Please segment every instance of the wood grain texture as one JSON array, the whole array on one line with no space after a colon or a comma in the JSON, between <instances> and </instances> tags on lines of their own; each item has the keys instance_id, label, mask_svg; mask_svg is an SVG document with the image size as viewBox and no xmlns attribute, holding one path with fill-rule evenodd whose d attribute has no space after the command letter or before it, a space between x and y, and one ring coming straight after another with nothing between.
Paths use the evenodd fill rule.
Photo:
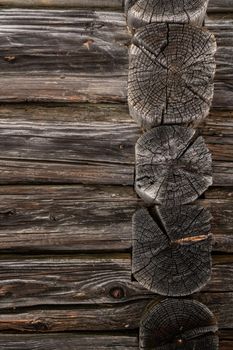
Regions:
<instances>
[{"instance_id":1,"label":"wood grain texture","mask_svg":"<svg viewBox=\"0 0 233 350\"><path fill-rule=\"evenodd\" d=\"M134 180L134 146L141 133L138 127L131 119L126 105L116 104L99 104L95 105L89 104L57 105L35 104L29 105L25 104L19 105L1 104L0 109L0 144L3 151L0 157L0 184L29 183L34 184L57 183L111 184L122 185L132 185ZM231 112L213 112L199 128L200 133L204 135L207 146L213 154L214 166L214 185L227 186L233 185L233 150L232 139L233 129Z\"/></svg>"},{"instance_id":2,"label":"wood grain texture","mask_svg":"<svg viewBox=\"0 0 233 350\"><path fill-rule=\"evenodd\" d=\"M24 9L10 10L1 10L0 17L1 28L0 33L0 73L1 77L0 84L0 101L53 101L80 102L84 101L97 102L125 102L127 98L128 54L127 48L130 42L130 36L127 32L124 15L118 12L108 11L78 10L74 11L62 10L28 10ZM218 44L220 48L216 55L217 65L217 72L215 86L215 96L213 101L215 108L233 108L232 89L228 78L232 72L232 20L228 18L208 18L206 22L207 27L218 36ZM225 75L223 67L229 67L228 71ZM219 76L221 70L223 74Z\"/></svg>"},{"instance_id":3,"label":"wood grain texture","mask_svg":"<svg viewBox=\"0 0 233 350\"><path fill-rule=\"evenodd\" d=\"M147 310L142 317L140 324L140 349L163 350L168 350L173 348L196 349L215 350L219 349L219 340L217 334L218 328L216 320L214 316L206 306L196 301L187 299L167 299L159 303L156 303Z\"/></svg>"},{"instance_id":4,"label":"wood grain texture","mask_svg":"<svg viewBox=\"0 0 233 350\"><path fill-rule=\"evenodd\" d=\"M102 334L91 332L93 333L82 333L80 334L70 333L40 334L17 334L9 333L0 335L0 346L4 348L4 350L40 350L44 348L47 350L90 350L90 346L92 346L97 350L107 350L111 349L120 350L138 350L139 346L138 337L136 333L126 335L117 333L115 334ZM233 340L225 339L226 333L220 332L220 350L232 350Z\"/></svg>"},{"instance_id":5,"label":"wood grain texture","mask_svg":"<svg viewBox=\"0 0 233 350\"><path fill-rule=\"evenodd\" d=\"M131 219L133 214L141 205L132 187L110 186L94 186L72 185L70 186L0 186L0 193L1 200L0 209L0 248L2 252L28 252L76 251L85 252L102 251L106 252L113 251L123 251L130 250L132 245L131 238ZM232 235L233 221L231 214L232 198L227 199L223 191L222 199L213 198L212 192L208 191L209 199L199 201L200 204L211 210L213 217L211 232L214 236L213 250L221 252L233 252L233 239Z\"/></svg>"},{"instance_id":6,"label":"wood grain texture","mask_svg":"<svg viewBox=\"0 0 233 350\"><path fill-rule=\"evenodd\" d=\"M213 99L214 87L213 83L216 66L214 56L216 49L216 42L214 37L209 31L189 25L160 23L156 24L153 23L142 28L136 32L132 39L132 44L130 48L129 65L128 92L128 101L130 114L142 127L148 129L161 124L182 124L193 125L197 124L207 116Z\"/></svg>"},{"instance_id":7,"label":"wood grain texture","mask_svg":"<svg viewBox=\"0 0 233 350\"><path fill-rule=\"evenodd\" d=\"M106 305L92 303L92 306L88 305L78 306L71 305L70 307L65 306L57 307L36 307L12 310L2 310L0 317L0 331L35 332L35 331L43 333L75 331L110 331L133 330L138 329L141 317L145 309L151 301L155 301L155 295L150 297L127 303L123 303ZM201 293L195 296L195 300L197 300L209 307L216 317L219 324L220 329L229 329L233 328L232 310L232 305L233 297L232 293Z\"/></svg>"},{"instance_id":8,"label":"wood grain texture","mask_svg":"<svg viewBox=\"0 0 233 350\"><path fill-rule=\"evenodd\" d=\"M208 11L213 12L233 12L233 5L232 0L210 0L209 3L208 7Z\"/></svg>"},{"instance_id":9,"label":"wood grain texture","mask_svg":"<svg viewBox=\"0 0 233 350\"><path fill-rule=\"evenodd\" d=\"M14 334L0 334L0 347L5 350L42 350L43 348L47 350L91 350L89 349L104 350L114 349L119 350L138 350L138 342L137 335L123 335L116 333L116 335L112 334L100 334L92 333L82 334L68 333L62 334L56 333L58 334L32 334L28 335ZM229 350L224 348L223 350Z\"/></svg>"},{"instance_id":10,"label":"wood grain texture","mask_svg":"<svg viewBox=\"0 0 233 350\"><path fill-rule=\"evenodd\" d=\"M119 10L123 8L123 2L120 0L64 0L19 0L0 0L0 6L4 7L31 8L43 7L46 8L65 8L63 9L72 8L110 8Z\"/></svg>"},{"instance_id":11,"label":"wood grain texture","mask_svg":"<svg viewBox=\"0 0 233 350\"><path fill-rule=\"evenodd\" d=\"M69 7L73 8L77 7L78 8L110 8L121 10L123 9L124 2L120 0L78 0L70 0L66 1L62 0L19 0L4 0L0 0L0 6L4 7L31 7L62 8L69 8ZM210 0L208 6L208 11L210 12L214 11L215 12L233 12L233 6L231 0Z\"/></svg>"},{"instance_id":12,"label":"wood grain texture","mask_svg":"<svg viewBox=\"0 0 233 350\"><path fill-rule=\"evenodd\" d=\"M127 25L132 31L139 28L143 27L148 24L153 23L190 23L197 26L202 26L206 13L208 4L208 0L200 0L192 1L194 0L174 1L164 1L156 2L152 0L142 1L144 0L125 0L125 8L127 20Z\"/></svg>"},{"instance_id":13,"label":"wood grain texture","mask_svg":"<svg viewBox=\"0 0 233 350\"><path fill-rule=\"evenodd\" d=\"M136 166L135 173L135 189L138 195L148 204L159 204L170 207L177 206L193 202L212 185L212 158L203 138L197 135L194 129L173 125L165 125L154 128L143 134L138 140L136 144L135 157Z\"/></svg>"},{"instance_id":14,"label":"wood grain texture","mask_svg":"<svg viewBox=\"0 0 233 350\"><path fill-rule=\"evenodd\" d=\"M131 254L98 254L84 255L80 254L72 255L61 255L57 254L29 256L25 255L1 255L0 292L1 298L0 303L1 315L8 314L13 317L15 312L35 310L60 309L67 312L71 309L78 312L85 308L91 310L96 308L98 311L98 306L107 307L115 322L122 322L110 312L111 307L117 310L135 308L142 300L147 301L156 296L131 278ZM232 308L227 297L232 292L233 286L232 278L233 264L232 257L227 255L223 257L216 255L213 259L213 274L211 279L204 289L205 293L200 293L208 296L206 303L210 301L215 292L222 296L221 303L215 299L217 307L225 301L228 306L230 318L224 319L232 323ZM93 319L93 324L100 330L102 326L98 324L97 320ZM124 321L128 322L125 314ZM222 313L226 312L223 306ZM112 329L109 324L108 329Z\"/></svg>"},{"instance_id":15,"label":"wood grain texture","mask_svg":"<svg viewBox=\"0 0 233 350\"><path fill-rule=\"evenodd\" d=\"M137 281L143 286L152 292L167 296L178 297L192 294L202 289L210 279L212 266L211 257L211 243L210 226L211 216L209 211L200 206L187 205L189 206L173 207L170 209L166 207L156 207L150 210L143 208L138 210L133 217L133 236L132 259L132 272Z\"/></svg>"}]
</instances>

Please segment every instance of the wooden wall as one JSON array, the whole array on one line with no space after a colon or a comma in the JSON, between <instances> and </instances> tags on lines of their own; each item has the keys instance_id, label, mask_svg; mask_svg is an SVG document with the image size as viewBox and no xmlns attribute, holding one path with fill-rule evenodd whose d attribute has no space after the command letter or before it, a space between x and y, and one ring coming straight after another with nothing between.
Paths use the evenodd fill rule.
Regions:
<instances>
[{"instance_id":1,"label":"wooden wall","mask_svg":"<svg viewBox=\"0 0 233 350\"><path fill-rule=\"evenodd\" d=\"M131 218L134 210L142 204L133 190L134 172L134 145L141 131L129 116L126 103L128 58L127 53L130 37L127 31L121 0L90 0L85 2L81 0L66 1L54 0L0 0L0 235L0 350L29 350L138 349L138 327L141 314L149 302L158 297L143 289L131 276ZM214 235L213 274L211 282L195 298L206 304L219 317L221 350L233 349L233 218L232 214L233 192L233 0L210 0L208 16L205 24L217 37L218 45L214 103L211 113L200 130L213 154L214 164L214 185L199 201L211 210L213 217L212 231Z\"/></svg>"}]
</instances>

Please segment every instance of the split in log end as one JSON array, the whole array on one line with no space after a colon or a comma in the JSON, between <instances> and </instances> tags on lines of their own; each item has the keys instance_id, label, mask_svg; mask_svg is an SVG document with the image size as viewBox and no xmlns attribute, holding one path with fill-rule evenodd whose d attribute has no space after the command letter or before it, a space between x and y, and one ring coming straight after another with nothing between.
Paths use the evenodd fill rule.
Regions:
<instances>
[{"instance_id":1,"label":"split in log end","mask_svg":"<svg viewBox=\"0 0 233 350\"><path fill-rule=\"evenodd\" d=\"M149 129L159 125L168 124L177 124L191 126L195 126L202 121L208 115L213 98L214 88L213 84L216 67L214 56L216 49L216 41L213 35L206 30L188 25L176 24L167 24L149 25L138 31L133 38L130 50L130 58L128 84L128 103L131 116L145 129Z\"/></svg>"},{"instance_id":2,"label":"split in log end","mask_svg":"<svg viewBox=\"0 0 233 350\"><path fill-rule=\"evenodd\" d=\"M148 210L144 208L138 210L133 217L133 236L132 271L134 276L141 285L153 292L162 295L177 297L189 295L202 289L211 278L212 258L211 260L212 240L212 235L209 233L211 216L208 210L202 207L195 205L189 205L171 208L163 207L158 207Z\"/></svg>"},{"instance_id":3,"label":"split in log end","mask_svg":"<svg viewBox=\"0 0 233 350\"><path fill-rule=\"evenodd\" d=\"M136 145L136 168L135 189L139 196L148 204L159 204L172 207L193 202L212 184L212 160L210 152L206 146L203 138L195 133L195 130L184 127L176 126L160 126L144 134L138 141Z\"/></svg>"}]
</instances>

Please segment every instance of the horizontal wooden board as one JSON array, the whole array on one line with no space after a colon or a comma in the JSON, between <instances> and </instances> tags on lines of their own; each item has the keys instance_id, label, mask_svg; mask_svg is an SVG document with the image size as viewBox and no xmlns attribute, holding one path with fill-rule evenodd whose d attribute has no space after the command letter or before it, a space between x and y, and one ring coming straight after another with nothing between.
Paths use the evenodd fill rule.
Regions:
<instances>
[{"instance_id":1,"label":"horizontal wooden board","mask_svg":"<svg viewBox=\"0 0 233 350\"><path fill-rule=\"evenodd\" d=\"M110 8L122 10L124 6L124 0L76 0L28 0L0 0L0 6L24 7L50 7L67 8L71 7L72 8L76 7L78 8L82 7L87 8ZM231 0L210 0L208 7L209 12L215 11L213 12L228 12L233 11L233 6Z\"/></svg>"},{"instance_id":2,"label":"horizontal wooden board","mask_svg":"<svg viewBox=\"0 0 233 350\"><path fill-rule=\"evenodd\" d=\"M3 9L0 14L0 72L1 76L0 85L0 101L55 101L78 102L125 102L127 93L128 57L128 48L131 38L126 28L124 13L109 11L77 10L53 10ZM231 18L217 17L206 19L206 26L217 36L218 50L216 57L217 63L217 69L214 100L212 105L216 108L233 108L232 79L233 73L232 66L233 22Z\"/></svg>"},{"instance_id":3,"label":"horizontal wooden board","mask_svg":"<svg viewBox=\"0 0 233 350\"><path fill-rule=\"evenodd\" d=\"M52 334L32 334L28 335L16 334L0 334L0 347L5 350L39 350L43 349L50 350L88 350L92 349L99 350L107 350L111 349L118 350L138 350L139 344L137 334L127 335L117 333L113 334L84 333L78 334L72 333L58 334L60 333ZM220 333L220 350L232 350L233 341L224 339Z\"/></svg>"},{"instance_id":4,"label":"horizontal wooden board","mask_svg":"<svg viewBox=\"0 0 233 350\"><path fill-rule=\"evenodd\" d=\"M0 156L0 184L51 183L57 184L66 183L132 185L134 181L134 151L135 143L142 132L129 116L127 106L119 104L77 104L69 106L33 105L2 105L0 107L0 146L3 151ZM208 146L213 154L214 164L214 186L228 186L233 185L233 146L232 137L233 131L232 112L219 112L213 111L210 116L198 130L204 136Z\"/></svg>"},{"instance_id":5,"label":"horizontal wooden board","mask_svg":"<svg viewBox=\"0 0 233 350\"><path fill-rule=\"evenodd\" d=\"M123 255L118 253L114 255L92 255L60 256L56 255L50 256L1 256L0 265L0 307L1 311L0 320L0 330L1 328L1 315L11 313L15 314L14 309L21 311L21 308L29 308L44 309L50 306L55 309L59 306L63 307L73 305L75 309L78 305L83 307L89 305L91 310L96 305L101 305L104 307L109 304L117 309L116 305L129 307L133 304L138 303L143 299L147 300L153 298L154 295L131 278L131 255L127 254ZM202 294L207 298L204 302L209 303L214 297L214 293L227 293L233 291L233 283L232 279L233 267L233 259L231 255L226 256L213 256L213 270L211 280L203 290L207 293ZM231 316L232 328L233 326L233 311ZM233 306L229 306L231 312Z\"/></svg>"},{"instance_id":6,"label":"horizontal wooden board","mask_svg":"<svg viewBox=\"0 0 233 350\"><path fill-rule=\"evenodd\" d=\"M69 251L89 252L94 251L125 251L131 249L131 220L133 214L142 204L136 195L132 187L110 186L81 186L0 186L0 250L4 252ZM208 199L199 201L200 204L210 209L213 216L212 227L212 232L214 236L213 250L219 252L233 252L233 238L232 234L233 226L232 207L233 199L216 199L211 197Z\"/></svg>"},{"instance_id":7,"label":"horizontal wooden board","mask_svg":"<svg viewBox=\"0 0 233 350\"><path fill-rule=\"evenodd\" d=\"M142 314L150 302L159 299L154 296L150 298L138 300L127 303L123 303L107 305L100 305L93 301L92 307L85 305L76 307L73 305L69 308L64 306L60 307L48 307L40 308L36 307L23 309L18 309L7 311L1 311L0 318L0 331L35 332L44 332L89 331L110 331L133 330L138 329ZM195 298L209 307L215 315L218 321L220 329L233 329L232 305L233 301L233 293L228 293L201 293L195 296Z\"/></svg>"},{"instance_id":8,"label":"horizontal wooden board","mask_svg":"<svg viewBox=\"0 0 233 350\"><path fill-rule=\"evenodd\" d=\"M67 1L61 0L0 0L0 6L11 7L25 7L32 8L37 7L60 8L109 8L121 10L123 9L124 0L69 0L65 0ZM211 0L213 2L217 0Z\"/></svg>"},{"instance_id":9,"label":"horizontal wooden board","mask_svg":"<svg viewBox=\"0 0 233 350\"><path fill-rule=\"evenodd\" d=\"M233 12L233 5L232 0L211 0L209 1L208 10L211 12Z\"/></svg>"}]
</instances>

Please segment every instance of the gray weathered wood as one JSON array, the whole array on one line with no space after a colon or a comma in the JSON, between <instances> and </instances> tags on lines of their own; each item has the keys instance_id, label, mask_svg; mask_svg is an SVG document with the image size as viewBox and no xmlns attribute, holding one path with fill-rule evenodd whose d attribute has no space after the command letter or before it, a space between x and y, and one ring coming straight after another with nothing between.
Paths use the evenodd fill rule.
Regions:
<instances>
[{"instance_id":1,"label":"gray weathered wood","mask_svg":"<svg viewBox=\"0 0 233 350\"><path fill-rule=\"evenodd\" d=\"M120 0L65 0L13 0L0 0L0 6L10 6L19 8L20 7L44 7L53 8L55 7L60 8L103 8L122 9L122 1Z\"/></svg>"},{"instance_id":2,"label":"gray weathered wood","mask_svg":"<svg viewBox=\"0 0 233 350\"><path fill-rule=\"evenodd\" d=\"M132 187L108 186L68 185L64 186L0 186L0 193L0 248L2 252L18 252L35 251L39 252L64 251L78 251L83 252L100 251L105 252L130 250L132 245L131 238L131 219L133 214L141 204L134 192ZM231 215L233 202L231 197L227 198L226 191L219 189L216 197L213 190L207 191L205 196L210 199L198 201L200 204L211 210L213 216L211 232L214 236L213 250L220 252L233 252L233 216Z\"/></svg>"},{"instance_id":3,"label":"gray weathered wood","mask_svg":"<svg viewBox=\"0 0 233 350\"><path fill-rule=\"evenodd\" d=\"M143 208L137 211L133 218L133 246L132 269L133 274L137 281L150 291L163 295L175 297L189 295L202 289L210 279L211 275L211 247L210 222L211 216L208 210L202 207L190 206L174 207L170 209L166 207L156 207L154 211L150 213L147 209Z\"/></svg>"},{"instance_id":4,"label":"gray weathered wood","mask_svg":"<svg viewBox=\"0 0 233 350\"><path fill-rule=\"evenodd\" d=\"M221 12L219 13L226 12L233 12L233 5L232 0L210 0L209 3L208 7L208 11L213 12Z\"/></svg>"},{"instance_id":5,"label":"gray weathered wood","mask_svg":"<svg viewBox=\"0 0 233 350\"><path fill-rule=\"evenodd\" d=\"M204 305L196 301L180 299L167 299L162 302L157 303L150 307L144 314L140 323L140 337L139 339L140 349L150 350L166 350L179 348L190 349L218 350L219 340L217 334L218 326L215 318L211 311Z\"/></svg>"},{"instance_id":6,"label":"gray weathered wood","mask_svg":"<svg viewBox=\"0 0 233 350\"><path fill-rule=\"evenodd\" d=\"M4 0L0 0L0 6L10 7L10 6L19 8L20 7L38 7L67 8L71 7L72 8L76 7L78 8L82 7L87 8L87 7L96 8L111 8L120 10L123 9L123 1L119 0L77 0L66 0L68 1L60 0ZM233 5L231 0L209 0L208 11L211 12L229 12L233 11Z\"/></svg>"},{"instance_id":7,"label":"gray weathered wood","mask_svg":"<svg viewBox=\"0 0 233 350\"><path fill-rule=\"evenodd\" d=\"M143 127L147 129L162 124L197 124L207 116L212 102L214 89L213 81L215 70L215 63L214 56L216 49L216 44L214 36L208 31L188 25L160 23L162 24L152 24L142 28L133 36L130 51L130 57L128 87L128 96L129 110L132 117Z\"/></svg>"},{"instance_id":8,"label":"gray weathered wood","mask_svg":"<svg viewBox=\"0 0 233 350\"><path fill-rule=\"evenodd\" d=\"M170 125L168 126L159 126L143 134L136 143L136 167L135 188L137 193L146 203L153 204L162 204L171 207L192 202L198 198L212 183L212 164L211 155L202 137L196 135L195 130L183 127Z\"/></svg>"},{"instance_id":9,"label":"gray weathered wood","mask_svg":"<svg viewBox=\"0 0 233 350\"><path fill-rule=\"evenodd\" d=\"M124 184L132 185L134 180L134 145L141 133L138 127L129 115L126 105L116 104L98 104L50 105L43 104L19 105L1 104L0 109L0 141L1 147L4 151L0 158L0 184L31 183L49 183ZM213 112L199 129L204 136L209 149L213 153L214 165L214 184L222 186L233 186L233 148L232 141L233 129L231 112Z\"/></svg>"},{"instance_id":10,"label":"gray weathered wood","mask_svg":"<svg viewBox=\"0 0 233 350\"><path fill-rule=\"evenodd\" d=\"M1 75L0 84L0 101L55 101L78 102L82 101L107 102L126 101L128 68L128 52L127 47L130 41L130 36L127 32L124 15L117 12L88 11L40 10L10 10L0 11L0 47L1 51L0 68ZM217 69L215 88L215 96L213 102L215 108L233 108L232 88L230 82L232 78L232 62L233 58L232 51L233 43L232 29L233 25L231 18L214 17L206 19L206 25L217 37L219 48L216 55Z\"/></svg>"},{"instance_id":11,"label":"gray weathered wood","mask_svg":"<svg viewBox=\"0 0 233 350\"><path fill-rule=\"evenodd\" d=\"M206 13L209 0L195 0L197 1L189 0L164 1L146 0L148 1L140 0L125 0L125 6L127 21L127 23L130 29L133 30L137 29L151 23L189 23L193 24L197 26L202 26Z\"/></svg>"}]
</instances>

